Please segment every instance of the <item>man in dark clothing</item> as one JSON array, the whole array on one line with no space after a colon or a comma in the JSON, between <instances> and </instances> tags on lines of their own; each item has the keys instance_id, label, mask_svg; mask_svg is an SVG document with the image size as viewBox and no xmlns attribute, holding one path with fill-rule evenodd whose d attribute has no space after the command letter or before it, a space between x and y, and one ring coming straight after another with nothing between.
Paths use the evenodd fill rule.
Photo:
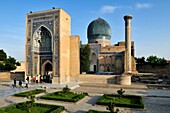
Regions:
<instances>
[{"instance_id":1,"label":"man in dark clothing","mask_svg":"<svg viewBox=\"0 0 170 113\"><path fill-rule=\"evenodd\" d=\"M25 88L28 88L29 81L29 77L27 76L25 83L26 83Z\"/></svg>"},{"instance_id":2,"label":"man in dark clothing","mask_svg":"<svg viewBox=\"0 0 170 113\"><path fill-rule=\"evenodd\" d=\"M28 84L27 82L25 88L28 88Z\"/></svg>"},{"instance_id":3,"label":"man in dark clothing","mask_svg":"<svg viewBox=\"0 0 170 113\"><path fill-rule=\"evenodd\" d=\"M22 87L22 82L20 78L19 83L19 87L23 88Z\"/></svg>"},{"instance_id":4,"label":"man in dark clothing","mask_svg":"<svg viewBox=\"0 0 170 113\"><path fill-rule=\"evenodd\" d=\"M29 83L29 76L27 76L26 81L27 79L27 83Z\"/></svg>"},{"instance_id":5,"label":"man in dark clothing","mask_svg":"<svg viewBox=\"0 0 170 113\"><path fill-rule=\"evenodd\" d=\"M40 76L40 83L44 82L43 81L43 78L41 74Z\"/></svg>"},{"instance_id":6,"label":"man in dark clothing","mask_svg":"<svg viewBox=\"0 0 170 113\"><path fill-rule=\"evenodd\" d=\"M16 78L14 78L14 83L13 88L16 87Z\"/></svg>"}]
</instances>

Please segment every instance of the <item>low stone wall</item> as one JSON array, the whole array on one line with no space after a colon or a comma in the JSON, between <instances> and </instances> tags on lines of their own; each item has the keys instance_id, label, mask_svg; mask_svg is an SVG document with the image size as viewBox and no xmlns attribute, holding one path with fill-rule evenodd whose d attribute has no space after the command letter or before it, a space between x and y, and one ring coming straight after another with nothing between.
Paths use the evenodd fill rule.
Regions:
<instances>
[{"instance_id":1,"label":"low stone wall","mask_svg":"<svg viewBox=\"0 0 170 113\"><path fill-rule=\"evenodd\" d=\"M141 73L157 73L166 74L170 74L170 64L164 65L155 65L144 64L140 65L137 65L137 71Z\"/></svg>"},{"instance_id":2,"label":"low stone wall","mask_svg":"<svg viewBox=\"0 0 170 113\"><path fill-rule=\"evenodd\" d=\"M78 82L85 83L108 83L115 84L116 82L116 78L115 80L116 75L99 75L85 74L81 74L78 78Z\"/></svg>"},{"instance_id":3,"label":"low stone wall","mask_svg":"<svg viewBox=\"0 0 170 113\"><path fill-rule=\"evenodd\" d=\"M10 75L10 79L13 80L14 80L15 77L18 81L19 80L22 79L20 80L25 81L25 72L14 72L16 73L11 73Z\"/></svg>"},{"instance_id":4,"label":"low stone wall","mask_svg":"<svg viewBox=\"0 0 170 113\"><path fill-rule=\"evenodd\" d=\"M10 78L10 72L0 72L0 81L2 82L11 81Z\"/></svg>"}]
</instances>

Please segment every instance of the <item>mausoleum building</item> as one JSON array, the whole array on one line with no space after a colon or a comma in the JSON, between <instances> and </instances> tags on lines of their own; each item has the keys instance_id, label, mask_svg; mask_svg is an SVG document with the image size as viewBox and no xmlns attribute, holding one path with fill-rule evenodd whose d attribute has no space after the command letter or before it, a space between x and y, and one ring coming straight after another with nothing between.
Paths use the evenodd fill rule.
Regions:
<instances>
[{"instance_id":1,"label":"mausoleum building","mask_svg":"<svg viewBox=\"0 0 170 113\"><path fill-rule=\"evenodd\" d=\"M41 75L44 77L48 78L49 82L56 83L63 83L73 81L78 81L80 73L80 36L71 36L71 19L70 15L66 13L63 9L57 8L52 8L54 9L37 12L31 12L26 15L26 30L25 61L25 78L28 76L32 77ZM133 16L129 15L124 16L125 24L125 41L112 45L110 41L111 37L111 28L109 24L103 19L99 18L95 20L90 23L87 29L87 33L88 43L91 49L90 62L90 71L121 73L136 73L136 66L134 58L134 43L131 39L131 22Z\"/></svg>"},{"instance_id":2,"label":"mausoleum building","mask_svg":"<svg viewBox=\"0 0 170 113\"><path fill-rule=\"evenodd\" d=\"M76 76L80 74L80 66L79 49L80 43L79 45L80 40L79 36L71 36L71 19L70 15L66 13L63 9L57 8L58 9L53 8L55 9L37 12L30 12L30 13L26 15L26 47L26 56L25 54L26 60L26 76L37 76L44 75L53 83L63 83L68 82Z\"/></svg>"},{"instance_id":3,"label":"mausoleum building","mask_svg":"<svg viewBox=\"0 0 170 113\"><path fill-rule=\"evenodd\" d=\"M135 42L131 41L131 22L132 16L128 15L126 16L125 17L125 38L126 36L125 41L121 42L116 43L118 44L111 45L110 38L111 40L111 28L110 26L104 19L100 18L100 17L90 23L88 27L87 32L88 44L89 44L91 49L90 62L90 71L107 72L112 72L116 74L127 73L135 73L136 71L136 66L134 58L134 43ZM129 58L130 56L130 61L128 60ZM129 62L131 63L127 63L127 61ZM127 28L128 25L128 30ZM130 70L129 68L130 66Z\"/></svg>"}]
</instances>

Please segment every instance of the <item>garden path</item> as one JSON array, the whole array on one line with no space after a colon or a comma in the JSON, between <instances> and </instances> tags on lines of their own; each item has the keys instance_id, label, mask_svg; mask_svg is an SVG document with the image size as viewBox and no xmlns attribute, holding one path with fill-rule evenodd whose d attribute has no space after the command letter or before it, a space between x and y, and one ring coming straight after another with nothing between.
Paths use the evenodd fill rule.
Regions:
<instances>
[{"instance_id":1,"label":"garden path","mask_svg":"<svg viewBox=\"0 0 170 113\"><path fill-rule=\"evenodd\" d=\"M170 90L166 90L150 89L146 90L132 89L126 89L126 94L132 94L144 96L143 97L145 105L145 110L133 109L124 108L120 108L120 109L122 112L123 113L161 113L161 112L165 113L169 113L170 109ZM67 85L70 86L74 89L71 91L78 92L88 92L89 94L90 95L86 98L77 103L78 104L61 102L42 100L36 100L36 102L46 103L53 104L61 105L65 106L66 110L65 113L84 113L90 109L102 110L106 110L106 108L107 107L94 105L99 97L103 94L106 93L116 93L116 92L118 88L114 88L86 87L80 87L76 88L77 86L77 84L75 84L71 83ZM28 99L21 97L15 97L10 95L12 95L18 91L19 92L21 92L26 90L28 89L14 89L10 87L2 86L0 86L0 107L3 107L8 105L26 101ZM39 87L49 87L53 88L48 92L54 91L58 89L60 89L66 85L66 84L61 85L57 84L59 85L41 84L38 85L36 84L32 85L30 85L30 87L28 90Z\"/></svg>"}]
</instances>

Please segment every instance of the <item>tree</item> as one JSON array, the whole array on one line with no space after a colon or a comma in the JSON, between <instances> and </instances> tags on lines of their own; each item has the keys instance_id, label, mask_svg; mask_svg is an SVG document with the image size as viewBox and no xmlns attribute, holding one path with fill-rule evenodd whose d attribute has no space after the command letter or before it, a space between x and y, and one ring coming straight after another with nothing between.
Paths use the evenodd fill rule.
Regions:
<instances>
[{"instance_id":1,"label":"tree","mask_svg":"<svg viewBox=\"0 0 170 113\"><path fill-rule=\"evenodd\" d=\"M28 92L30 93L27 93L26 98L30 100L31 101L25 101L27 102L17 104L16 107L17 108L24 110L25 110L30 113L32 110L35 100L35 94L34 96L32 92Z\"/></svg>"},{"instance_id":2,"label":"tree","mask_svg":"<svg viewBox=\"0 0 170 113\"><path fill-rule=\"evenodd\" d=\"M16 59L13 57L9 56L7 59L7 61L13 64L16 64Z\"/></svg>"},{"instance_id":3,"label":"tree","mask_svg":"<svg viewBox=\"0 0 170 113\"><path fill-rule=\"evenodd\" d=\"M18 66L21 64L19 63L18 61L17 63L15 58L10 56L9 55L8 59L6 53L2 50L0 50L0 71L6 71L15 70L17 65Z\"/></svg>"},{"instance_id":4,"label":"tree","mask_svg":"<svg viewBox=\"0 0 170 113\"><path fill-rule=\"evenodd\" d=\"M146 59L147 63L152 64L159 64L163 65L167 63L165 59L164 58L160 58L156 56L150 55L152 56L150 56Z\"/></svg>"},{"instance_id":5,"label":"tree","mask_svg":"<svg viewBox=\"0 0 170 113\"><path fill-rule=\"evenodd\" d=\"M135 58L137 64L146 64L157 65L158 64L163 65L167 64L167 62L165 58L160 58L155 55L152 55L148 57L147 58L145 61L145 57L140 57L142 58L138 57L140 58Z\"/></svg>"},{"instance_id":6,"label":"tree","mask_svg":"<svg viewBox=\"0 0 170 113\"><path fill-rule=\"evenodd\" d=\"M32 92L29 92L26 97L31 100L29 101L27 101L26 104L27 104L26 109L28 112L31 112L33 105L35 101L35 94L34 96Z\"/></svg>"},{"instance_id":7,"label":"tree","mask_svg":"<svg viewBox=\"0 0 170 113\"><path fill-rule=\"evenodd\" d=\"M111 101L112 102L108 105L107 105L106 109L110 111L110 113L119 113L119 109L117 108L115 111L115 105L113 100L113 102Z\"/></svg>"},{"instance_id":8,"label":"tree","mask_svg":"<svg viewBox=\"0 0 170 113\"><path fill-rule=\"evenodd\" d=\"M70 91L70 89L67 84L63 89L62 91L64 94L68 94Z\"/></svg>"},{"instance_id":9,"label":"tree","mask_svg":"<svg viewBox=\"0 0 170 113\"><path fill-rule=\"evenodd\" d=\"M152 64L156 64L158 61L158 57L156 56L150 55L152 56L150 56L145 60L149 63Z\"/></svg>"},{"instance_id":10,"label":"tree","mask_svg":"<svg viewBox=\"0 0 170 113\"><path fill-rule=\"evenodd\" d=\"M4 61L8 58L7 57L6 53L2 50L0 50L0 61Z\"/></svg>"},{"instance_id":11,"label":"tree","mask_svg":"<svg viewBox=\"0 0 170 113\"><path fill-rule=\"evenodd\" d=\"M4 65L1 61L0 64L0 70L4 70Z\"/></svg>"},{"instance_id":12,"label":"tree","mask_svg":"<svg viewBox=\"0 0 170 113\"><path fill-rule=\"evenodd\" d=\"M86 45L84 48L81 44L80 51L80 72L83 73L81 72L86 72L90 71L90 57L91 49L89 45Z\"/></svg>"},{"instance_id":13,"label":"tree","mask_svg":"<svg viewBox=\"0 0 170 113\"><path fill-rule=\"evenodd\" d=\"M16 65L12 63L11 63L8 61L5 62L4 70L8 71L13 70L17 69L16 68Z\"/></svg>"},{"instance_id":14,"label":"tree","mask_svg":"<svg viewBox=\"0 0 170 113\"><path fill-rule=\"evenodd\" d=\"M119 96L119 98L123 98L122 97L125 92L126 91L121 88L120 90L117 90L117 92Z\"/></svg>"},{"instance_id":15,"label":"tree","mask_svg":"<svg viewBox=\"0 0 170 113\"><path fill-rule=\"evenodd\" d=\"M140 58L135 58L137 64L145 64L146 63L145 58L146 57L142 57Z\"/></svg>"}]
</instances>

